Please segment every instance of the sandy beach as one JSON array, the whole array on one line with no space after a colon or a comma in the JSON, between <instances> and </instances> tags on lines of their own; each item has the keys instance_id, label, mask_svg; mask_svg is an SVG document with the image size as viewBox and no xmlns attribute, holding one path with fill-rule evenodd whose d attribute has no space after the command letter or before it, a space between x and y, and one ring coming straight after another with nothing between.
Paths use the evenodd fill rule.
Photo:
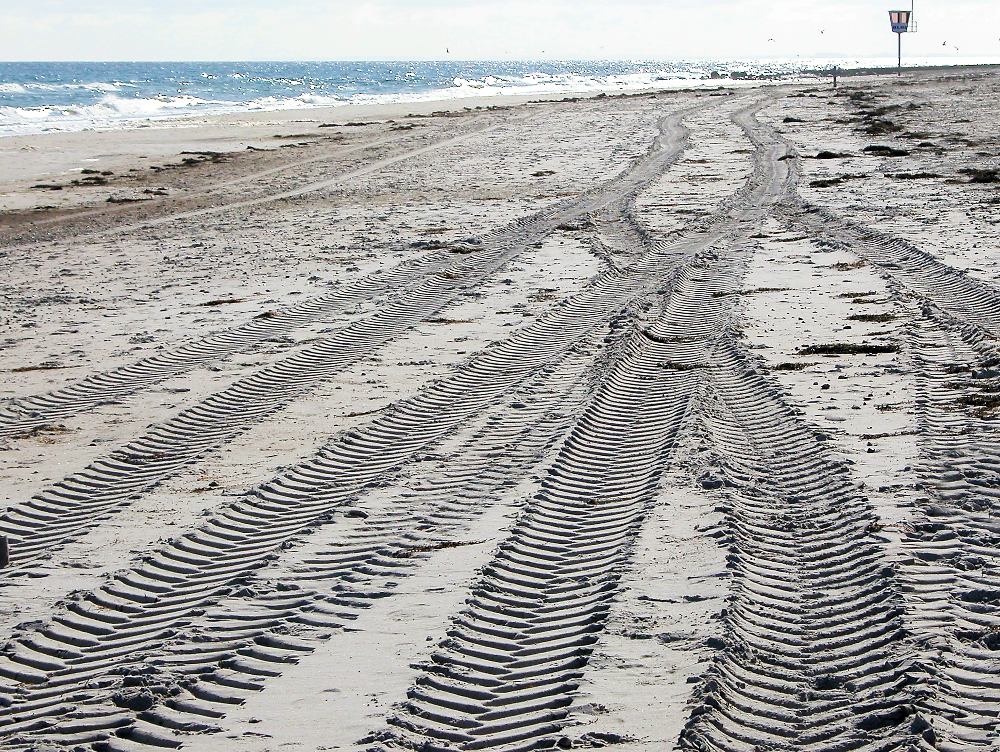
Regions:
<instances>
[{"instance_id":1,"label":"sandy beach","mask_svg":"<svg viewBox=\"0 0 1000 752\"><path fill-rule=\"evenodd\" d=\"M1000 744L1000 552L1000 145L1000 72L961 68L806 83L731 84L621 96L497 98L211 116L118 130L0 138L0 501L10 560L0 573L0 750L505 750L612 748L623 752L801 750L996 750Z\"/></svg>"}]
</instances>

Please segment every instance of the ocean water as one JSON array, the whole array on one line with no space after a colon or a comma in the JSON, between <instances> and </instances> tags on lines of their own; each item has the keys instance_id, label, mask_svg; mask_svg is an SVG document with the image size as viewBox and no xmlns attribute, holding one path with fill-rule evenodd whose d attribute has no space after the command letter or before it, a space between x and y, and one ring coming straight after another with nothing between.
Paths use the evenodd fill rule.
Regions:
<instances>
[{"instance_id":1,"label":"ocean water","mask_svg":"<svg viewBox=\"0 0 1000 752\"><path fill-rule=\"evenodd\" d=\"M702 83L715 85L711 74L794 77L804 70L840 66L890 66L894 60L816 60L742 61L738 60L647 62L638 61L318 62L203 62L0 63L0 136L55 131L132 127L146 122L202 114L331 106L359 103L401 102L509 94L617 92Z\"/></svg>"}]
</instances>

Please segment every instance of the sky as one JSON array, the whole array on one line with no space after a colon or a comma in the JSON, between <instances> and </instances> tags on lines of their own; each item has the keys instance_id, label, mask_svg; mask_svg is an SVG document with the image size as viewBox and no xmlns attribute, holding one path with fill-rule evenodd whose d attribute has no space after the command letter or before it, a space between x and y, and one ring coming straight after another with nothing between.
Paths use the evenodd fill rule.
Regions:
<instances>
[{"instance_id":1,"label":"sky","mask_svg":"<svg viewBox=\"0 0 1000 752\"><path fill-rule=\"evenodd\" d=\"M648 60L701 57L859 57L895 55L896 40L889 28L887 11L894 5L908 7L910 0L831 0L827 3L778 0L463 0L115 0L0 0L0 60L357 60L602 59ZM903 39L907 55L1000 56L1000 0L914 0L920 31Z\"/></svg>"}]
</instances>

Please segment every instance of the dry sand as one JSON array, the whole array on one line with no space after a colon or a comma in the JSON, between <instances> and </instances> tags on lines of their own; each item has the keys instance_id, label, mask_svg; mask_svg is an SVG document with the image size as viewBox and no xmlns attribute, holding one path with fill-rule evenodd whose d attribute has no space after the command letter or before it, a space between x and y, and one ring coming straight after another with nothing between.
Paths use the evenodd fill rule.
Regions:
<instances>
[{"instance_id":1,"label":"dry sand","mask_svg":"<svg viewBox=\"0 0 1000 752\"><path fill-rule=\"evenodd\" d=\"M999 750L1000 508L1000 160L997 74L958 70L848 79L841 86L793 85L536 102L488 99L445 112L435 105L221 117L115 132L0 139L0 247L3 347L0 423L3 517L12 560L0 573L0 748L23 750L499 750L612 748L626 750Z\"/></svg>"}]
</instances>

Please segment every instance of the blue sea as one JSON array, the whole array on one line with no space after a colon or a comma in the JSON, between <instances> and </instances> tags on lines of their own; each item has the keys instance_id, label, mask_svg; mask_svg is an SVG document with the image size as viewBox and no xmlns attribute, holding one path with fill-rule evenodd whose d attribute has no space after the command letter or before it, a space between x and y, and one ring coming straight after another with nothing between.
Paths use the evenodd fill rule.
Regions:
<instances>
[{"instance_id":1,"label":"blue sea","mask_svg":"<svg viewBox=\"0 0 1000 752\"><path fill-rule=\"evenodd\" d=\"M780 60L760 61L718 60L680 61L629 61L254 62L178 62L0 63L0 136L53 131L117 128L190 115L360 104L438 100L506 94L616 92L673 87L700 82L715 84L711 76L789 77L811 68L860 65L892 65L892 60Z\"/></svg>"}]
</instances>

